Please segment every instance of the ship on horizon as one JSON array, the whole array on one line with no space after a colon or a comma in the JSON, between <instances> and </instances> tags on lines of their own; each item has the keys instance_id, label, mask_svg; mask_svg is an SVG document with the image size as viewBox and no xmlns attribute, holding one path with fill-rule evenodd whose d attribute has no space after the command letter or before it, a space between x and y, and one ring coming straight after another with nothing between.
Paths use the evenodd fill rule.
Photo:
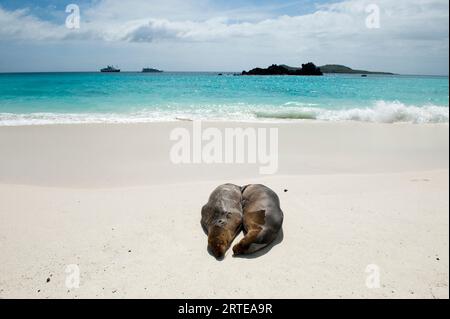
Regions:
<instances>
[{"instance_id":1,"label":"ship on horizon","mask_svg":"<svg viewBox=\"0 0 450 319\"><path fill-rule=\"evenodd\" d=\"M142 71L142 73L162 73L163 71L157 69L151 68L143 68Z\"/></svg>"},{"instance_id":2,"label":"ship on horizon","mask_svg":"<svg viewBox=\"0 0 450 319\"><path fill-rule=\"evenodd\" d=\"M103 73L116 73L121 72L121 70L117 68L116 68L113 66L107 66L107 67L100 70Z\"/></svg>"}]
</instances>

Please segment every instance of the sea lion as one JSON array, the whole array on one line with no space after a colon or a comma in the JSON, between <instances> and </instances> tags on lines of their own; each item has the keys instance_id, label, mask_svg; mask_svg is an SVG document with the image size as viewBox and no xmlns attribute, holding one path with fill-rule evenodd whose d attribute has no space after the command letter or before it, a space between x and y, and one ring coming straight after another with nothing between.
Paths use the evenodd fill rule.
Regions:
<instances>
[{"instance_id":1,"label":"sea lion","mask_svg":"<svg viewBox=\"0 0 450 319\"><path fill-rule=\"evenodd\" d=\"M242 228L243 213L241 204L242 198L241 187L231 184L225 184L216 188L210 196L208 203L202 208L201 215L201 224L208 237L208 250L218 259L223 258L231 244Z\"/></svg>"},{"instance_id":2,"label":"sea lion","mask_svg":"<svg viewBox=\"0 0 450 319\"><path fill-rule=\"evenodd\" d=\"M280 203L279 198L275 192L269 188L263 185L249 185L242 188L243 224L245 236L240 242L233 247L234 255L240 255L251 254L267 246L275 240L281 230L284 217L283 213L280 207Z\"/></svg>"}]
</instances>

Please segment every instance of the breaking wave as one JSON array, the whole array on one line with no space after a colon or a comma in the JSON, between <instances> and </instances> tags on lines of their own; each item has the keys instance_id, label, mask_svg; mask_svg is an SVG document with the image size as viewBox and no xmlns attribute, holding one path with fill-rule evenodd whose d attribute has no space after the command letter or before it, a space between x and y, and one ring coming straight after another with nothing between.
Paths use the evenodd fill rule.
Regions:
<instances>
[{"instance_id":1,"label":"breaking wave","mask_svg":"<svg viewBox=\"0 0 450 319\"><path fill-rule=\"evenodd\" d=\"M368 108L358 108L334 110L312 107L287 108L276 110L264 110L255 112L257 118L277 119L286 120L310 120L333 121L356 121L378 123L398 123L402 122L417 123L449 123L449 108L445 106L437 106L431 105L419 107L415 106L408 106L399 102L387 102L381 101L376 103L374 107Z\"/></svg>"},{"instance_id":2,"label":"breaking wave","mask_svg":"<svg viewBox=\"0 0 450 319\"><path fill-rule=\"evenodd\" d=\"M227 121L248 122L279 122L301 120L334 121L353 121L377 123L414 123L418 124L427 123L449 123L449 107L432 105L420 106L409 106L399 102L392 102L378 101L372 107L362 108L338 109L321 108L313 104L305 104L287 103L282 106L252 105L235 105L225 106L227 105L183 109L179 108L175 109L157 110L151 109L133 113L28 113L24 114L6 113L0 113L0 126L46 125L53 124L67 124L138 123L163 122L186 120Z\"/></svg>"}]
</instances>

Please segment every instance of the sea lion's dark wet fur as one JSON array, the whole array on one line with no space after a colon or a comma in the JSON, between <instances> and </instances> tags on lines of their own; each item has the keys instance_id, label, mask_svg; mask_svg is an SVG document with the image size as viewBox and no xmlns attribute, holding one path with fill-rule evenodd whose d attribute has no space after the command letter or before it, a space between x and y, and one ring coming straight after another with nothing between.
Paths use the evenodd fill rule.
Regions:
<instances>
[{"instance_id":1,"label":"sea lion's dark wet fur","mask_svg":"<svg viewBox=\"0 0 450 319\"><path fill-rule=\"evenodd\" d=\"M240 255L253 253L265 247L274 241L277 237L281 229L283 221L283 213L280 207L280 202L276 193L269 188L263 185L249 185L242 188L243 227L246 234L244 238L239 243L233 247L234 255Z\"/></svg>"},{"instance_id":2,"label":"sea lion's dark wet fur","mask_svg":"<svg viewBox=\"0 0 450 319\"><path fill-rule=\"evenodd\" d=\"M243 221L242 198L241 187L231 184L225 184L216 188L210 196L207 204L202 209L201 225L208 236L208 250L217 258L223 258L226 252L229 248L232 242L241 230Z\"/></svg>"}]
</instances>

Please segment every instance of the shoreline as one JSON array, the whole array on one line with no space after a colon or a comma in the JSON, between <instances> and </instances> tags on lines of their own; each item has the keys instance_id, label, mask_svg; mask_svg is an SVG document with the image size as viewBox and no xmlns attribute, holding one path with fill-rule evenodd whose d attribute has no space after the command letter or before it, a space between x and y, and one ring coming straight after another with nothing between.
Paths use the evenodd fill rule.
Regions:
<instances>
[{"instance_id":1,"label":"shoreline","mask_svg":"<svg viewBox=\"0 0 450 319\"><path fill-rule=\"evenodd\" d=\"M48 123L26 124L21 124L5 125L0 122L0 129L5 128L46 127L57 127L92 126L128 126L139 125L168 124L200 122L205 123L209 125L214 124L229 124L233 126L240 125L245 125L254 126L259 124L264 125L322 125L326 124L335 125L343 124L341 125L395 126L449 126L450 122L427 122L423 123L407 122L379 122L350 120L335 120L337 121L314 119L269 119L265 120L255 119L254 121L248 120L237 120L233 119L227 120L220 119L214 120L210 119L200 120L199 119L181 118L170 120L163 120L128 122L86 122L64 123Z\"/></svg>"},{"instance_id":2,"label":"shoreline","mask_svg":"<svg viewBox=\"0 0 450 319\"><path fill-rule=\"evenodd\" d=\"M156 106L152 108L143 107L125 112L118 112L113 110L101 112L44 112L18 113L0 112L0 127L17 126L48 125L101 124L133 124L162 123L184 121L193 121L239 123L270 123L274 124L315 122L326 123L352 122L359 123L390 124L449 124L449 105L430 104L416 105L393 101L378 100L371 102L367 105L353 105L349 108L341 106L332 109L312 103L302 103L291 101L282 103L278 107L274 104L263 104L259 105L234 103L226 104L226 111L221 104L216 104L197 105L194 110L180 108L176 105Z\"/></svg>"},{"instance_id":3,"label":"shoreline","mask_svg":"<svg viewBox=\"0 0 450 319\"><path fill-rule=\"evenodd\" d=\"M18 125L2 125L0 121L0 128L5 127L17 127L40 126L58 126L87 125L139 125L165 123L191 122L198 121L206 123L219 123L242 124L247 124L251 125L258 124L305 124L303 123L312 124L316 123L323 124L357 124L382 125L418 125L416 126L425 125L449 125L450 122L432 122L416 123L407 121L389 122L375 122L355 120L333 120L311 119L278 119L276 118L264 120L259 119L251 120L247 119L243 120L229 119L195 119L180 117L169 120L165 119L157 120L150 122L87 122L65 123L26 124Z\"/></svg>"}]
</instances>

